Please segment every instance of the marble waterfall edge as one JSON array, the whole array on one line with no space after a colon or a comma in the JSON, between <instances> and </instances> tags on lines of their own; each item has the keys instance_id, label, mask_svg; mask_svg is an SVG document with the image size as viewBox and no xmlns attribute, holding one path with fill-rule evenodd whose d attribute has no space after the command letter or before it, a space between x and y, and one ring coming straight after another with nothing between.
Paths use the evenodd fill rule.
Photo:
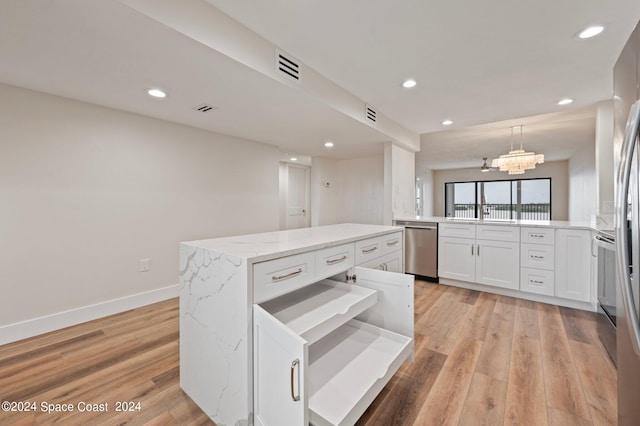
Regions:
<instances>
[{"instance_id":1,"label":"marble waterfall edge","mask_svg":"<svg viewBox=\"0 0 640 426\"><path fill-rule=\"evenodd\" d=\"M251 315L247 312L250 308L247 285L247 260L183 243L180 248L180 385L217 425L248 425L252 415L252 397L249 393L249 374L252 370L251 343L246 341ZM243 305L246 310L236 308Z\"/></svg>"}]
</instances>

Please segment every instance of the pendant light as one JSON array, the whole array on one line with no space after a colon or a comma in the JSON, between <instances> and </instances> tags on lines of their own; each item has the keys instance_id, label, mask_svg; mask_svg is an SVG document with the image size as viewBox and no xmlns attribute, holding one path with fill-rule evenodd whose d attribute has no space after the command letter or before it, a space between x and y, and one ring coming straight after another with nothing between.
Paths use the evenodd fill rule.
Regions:
<instances>
[{"instance_id":1,"label":"pendant light","mask_svg":"<svg viewBox=\"0 0 640 426\"><path fill-rule=\"evenodd\" d=\"M522 144L522 130L523 126L515 126L511 128L511 148L509 153L502 155L498 158L493 160L492 167L497 167L501 171L507 171L509 175L524 174L526 170L535 169L536 164L540 164L544 163L544 154L536 154L533 152L524 152ZM516 150L513 149L513 139L514 129L520 130L520 149Z\"/></svg>"}]
</instances>

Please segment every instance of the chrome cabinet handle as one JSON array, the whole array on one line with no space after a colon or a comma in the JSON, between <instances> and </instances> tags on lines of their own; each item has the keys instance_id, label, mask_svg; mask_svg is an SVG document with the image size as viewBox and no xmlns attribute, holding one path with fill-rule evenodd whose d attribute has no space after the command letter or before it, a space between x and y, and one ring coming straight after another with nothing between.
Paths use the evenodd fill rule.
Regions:
<instances>
[{"instance_id":1,"label":"chrome cabinet handle","mask_svg":"<svg viewBox=\"0 0 640 426\"><path fill-rule=\"evenodd\" d=\"M477 248L477 256L480 256L480 246L478 243Z\"/></svg>"},{"instance_id":2,"label":"chrome cabinet handle","mask_svg":"<svg viewBox=\"0 0 640 426\"><path fill-rule=\"evenodd\" d=\"M537 284L544 284L544 282L542 281L534 280L530 279L529 281L532 283Z\"/></svg>"},{"instance_id":3,"label":"chrome cabinet handle","mask_svg":"<svg viewBox=\"0 0 640 426\"><path fill-rule=\"evenodd\" d=\"M376 246L373 247L368 249L362 249L362 253L365 254L371 253L377 250L378 247Z\"/></svg>"},{"instance_id":4,"label":"chrome cabinet handle","mask_svg":"<svg viewBox=\"0 0 640 426\"><path fill-rule=\"evenodd\" d=\"M300 399L300 395L299 391L300 387L300 374L297 375L298 379L297 381L298 383L298 393L299 394L295 395L294 390L294 372L297 366L299 371L299 359L297 359L292 362L291 367L290 374L290 378L291 396L293 401L299 401Z\"/></svg>"},{"instance_id":5,"label":"chrome cabinet handle","mask_svg":"<svg viewBox=\"0 0 640 426\"><path fill-rule=\"evenodd\" d=\"M387 242L387 246L393 246L399 243L399 241L397 238L396 240L390 241Z\"/></svg>"},{"instance_id":6,"label":"chrome cabinet handle","mask_svg":"<svg viewBox=\"0 0 640 426\"><path fill-rule=\"evenodd\" d=\"M330 265L336 264L342 262L348 258L346 257L348 256L344 255L342 257L335 259L326 260L326 262L329 266Z\"/></svg>"},{"instance_id":7,"label":"chrome cabinet handle","mask_svg":"<svg viewBox=\"0 0 640 426\"><path fill-rule=\"evenodd\" d=\"M471 254L473 257L474 253L474 244L471 244Z\"/></svg>"},{"instance_id":8,"label":"chrome cabinet handle","mask_svg":"<svg viewBox=\"0 0 640 426\"><path fill-rule=\"evenodd\" d=\"M544 238L544 234L530 234L528 235L532 238Z\"/></svg>"},{"instance_id":9,"label":"chrome cabinet handle","mask_svg":"<svg viewBox=\"0 0 640 426\"><path fill-rule=\"evenodd\" d=\"M272 282L282 281L283 280L291 278L300 274L304 271L302 270L304 269L300 268L299 269L288 274L280 276L272 276Z\"/></svg>"},{"instance_id":10,"label":"chrome cabinet handle","mask_svg":"<svg viewBox=\"0 0 640 426\"><path fill-rule=\"evenodd\" d=\"M544 259L544 256L534 255L530 255L530 258L535 259Z\"/></svg>"}]
</instances>

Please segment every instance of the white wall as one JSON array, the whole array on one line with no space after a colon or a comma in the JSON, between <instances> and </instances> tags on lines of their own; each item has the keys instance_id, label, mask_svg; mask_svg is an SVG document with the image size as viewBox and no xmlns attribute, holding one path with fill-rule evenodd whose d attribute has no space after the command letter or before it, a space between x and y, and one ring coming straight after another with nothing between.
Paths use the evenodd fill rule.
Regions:
<instances>
[{"instance_id":1,"label":"white wall","mask_svg":"<svg viewBox=\"0 0 640 426\"><path fill-rule=\"evenodd\" d=\"M383 166L384 160L382 155L376 155L365 157L339 160L317 157L313 158L311 170L311 212L312 226L326 225L345 222L379 224L383 224L383 193L384 171ZM330 186L326 187L325 182L329 182Z\"/></svg>"},{"instance_id":2,"label":"white wall","mask_svg":"<svg viewBox=\"0 0 640 426\"><path fill-rule=\"evenodd\" d=\"M384 215L384 224L391 225L393 218L410 216L415 215L415 153L407 150L390 142L385 144L384 167L384 204L385 208Z\"/></svg>"},{"instance_id":3,"label":"white wall","mask_svg":"<svg viewBox=\"0 0 640 426\"><path fill-rule=\"evenodd\" d=\"M178 284L178 242L243 233L278 230L278 152L276 148L188 127L0 84L0 281L3 291L0 301L0 326ZM138 259L151 258L151 272L138 273Z\"/></svg>"},{"instance_id":4,"label":"white wall","mask_svg":"<svg viewBox=\"0 0 640 426\"><path fill-rule=\"evenodd\" d=\"M596 165L595 154L595 141L591 141L590 143L586 143L584 147L573 154L568 162L569 184L569 212L568 219L572 221L581 221L590 222L592 217L596 215L597 203Z\"/></svg>"},{"instance_id":5,"label":"white wall","mask_svg":"<svg viewBox=\"0 0 640 426\"><path fill-rule=\"evenodd\" d=\"M433 172L433 192L434 196L433 203L434 207L433 214L436 216L444 216L444 184L447 182L456 182L488 180L503 180L523 178L543 178L550 177L552 180L552 220L568 220L569 179L568 174L568 161L558 161L556 162L547 162L536 166L536 169L528 171L523 175L519 175L511 176L504 172L494 171L486 173L481 172L479 167L475 168L443 170L437 170Z\"/></svg>"},{"instance_id":6,"label":"white wall","mask_svg":"<svg viewBox=\"0 0 640 426\"><path fill-rule=\"evenodd\" d=\"M598 103L596 121L595 152L596 152L595 161L597 188L597 214L612 224L613 224L614 184L615 179L614 148L613 144L614 138L614 128L613 101L605 101Z\"/></svg>"},{"instance_id":7,"label":"white wall","mask_svg":"<svg viewBox=\"0 0 640 426\"><path fill-rule=\"evenodd\" d=\"M383 201L384 185L383 166L384 160L382 156L370 156L359 158L340 160L339 165L341 179L340 192L340 200L341 222L352 223L383 224Z\"/></svg>"}]
</instances>

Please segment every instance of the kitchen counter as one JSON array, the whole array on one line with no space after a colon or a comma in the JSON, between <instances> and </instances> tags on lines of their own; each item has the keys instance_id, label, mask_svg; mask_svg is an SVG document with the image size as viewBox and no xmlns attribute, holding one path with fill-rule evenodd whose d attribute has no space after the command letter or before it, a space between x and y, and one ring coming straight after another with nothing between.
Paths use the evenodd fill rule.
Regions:
<instances>
[{"instance_id":1,"label":"kitchen counter","mask_svg":"<svg viewBox=\"0 0 640 426\"><path fill-rule=\"evenodd\" d=\"M595 226L588 222L580 221L559 221L553 220L549 221L537 220L515 220L487 219L457 218L452 218L433 216L405 216L394 218L394 221L432 222L443 223L468 223L490 225L505 225L518 226L535 227L558 228L566 228L592 230L597 230L600 226Z\"/></svg>"},{"instance_id":2,"label":"kitchen counter","mask_svg":"<svg viewBox=\"0 0 640 426\"><path fill-rule=\"evenodd\" d=\"M387 226L345 223L341 224L255 234L251 234L229 237L183 242L182 245L203 249L247 260L251 263L260 262L311 250L328 247L351 242L361 239L365 236L372 237L403 229L393 226Z\"/></svg>"}]
</instances>

